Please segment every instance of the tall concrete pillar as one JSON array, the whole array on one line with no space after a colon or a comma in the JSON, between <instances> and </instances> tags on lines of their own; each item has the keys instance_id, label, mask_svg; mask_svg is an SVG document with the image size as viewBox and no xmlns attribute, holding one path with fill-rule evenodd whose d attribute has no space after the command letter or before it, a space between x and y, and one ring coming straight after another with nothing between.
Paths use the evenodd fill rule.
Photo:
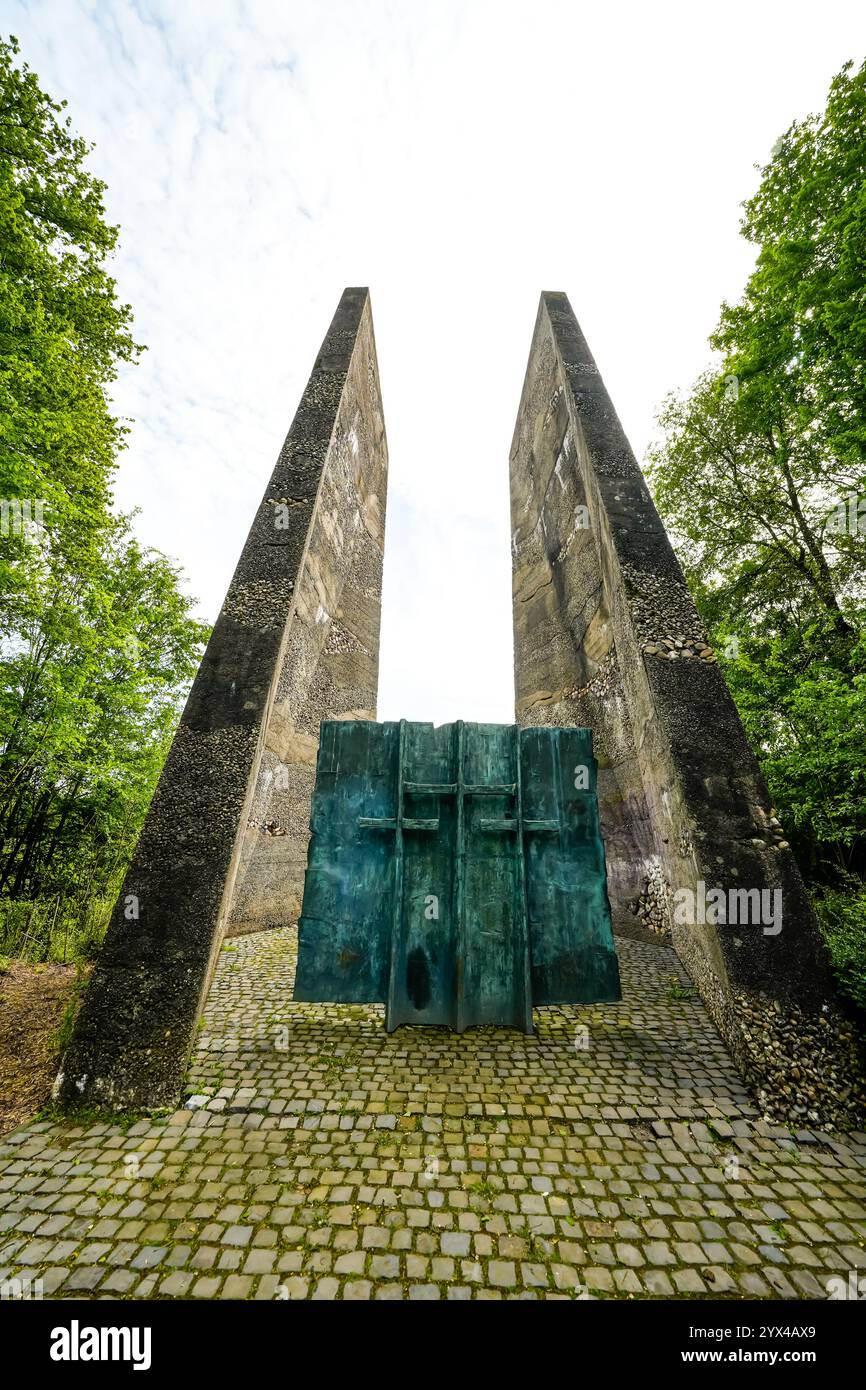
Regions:
<instances>
[{"instance_id":1,"label":"tall concrete pillar","mask_svg":"<svg viewBox=\"0 0 866 1390\"><path fill-rule=\"evenodd\" d=\"M387 465L387 450L368 290L344 291L252 526L173 741L54 1089L59 1102L125 1109L158 1107L176 1101L224 932L249 930L296 921L302 888L319 721L343 717L375 719Z\"/></svg>"},{"instance_id":2,"label":"tall concrete pillar","mask_svg":"<svg viewBox=\"0 0 866 1390\"><path fill-rule=\"evenodd\" d=\"M566 295L542 294L511 453L516 714L520 724L584 725L593 729L614 928L640 918L671 939L746 1078L766 1108L808 1123L856 1114L849 1027L835 1005L826 952L797 865L772 812L769 795L667 536ZM716 888L724 893L724 914L708 894Z\"/></svg>"}]
</instances>

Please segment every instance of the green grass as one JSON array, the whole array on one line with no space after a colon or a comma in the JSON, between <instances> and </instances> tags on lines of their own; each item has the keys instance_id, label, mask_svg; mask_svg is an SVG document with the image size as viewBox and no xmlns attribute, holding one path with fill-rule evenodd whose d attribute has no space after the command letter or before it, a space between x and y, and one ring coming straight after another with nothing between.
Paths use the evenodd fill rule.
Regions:
<instances>
[{"instance_id":1,"label":"green grass","mask_svg":"<svg viewBox=\"0 0 866 1390\"><path fill-rule=\"evenodd\" d=\"M125 1135L132 1126L144 1118L148 1118L144 1113L130 1112L107 1112L87 1106L65 1109L51 1102L35 1116L35 1121L58 1123L71 1127L88 1129L96 1124L114 1126L120 1129Z\"/></svg>"},{"instance_id":2,"label":"green grass","mask_svg":"<svg viewBox=\"0 0 866 1390\"><path fill-rule=\"evenodd\" d=\"M71 1041L75 1020L80 1002L87 983L87 976L79 970L76 979L71 991L70 996L57 1030L56 1043L58 1051L62 1053L66 1051Z\"/></svg>"},{"instance_id":3,"label":"green grass","mask_svg":"<svg viewBox=\"0 0 866 1390\"><path fill-rule=\"evenodd\" d=\"M0 958L14 958L28 963L88 961L94 958L104 935L115 899L113 894L109 897L91 897L79 900L59 896L29 901L0 898Z\"/></svg>"},{"instance_id":4,"label":"green grass","mask_svg":"<svg viewBox=\"0 0 866 1390\"><path fill-rule=\"evenodd\" d=\"M668 976L669 986L667 993L667 1000L672 1001L690 999L694 997L696 993L695 987L684 986L676 976Z\"/></svg>"}]
</instances>

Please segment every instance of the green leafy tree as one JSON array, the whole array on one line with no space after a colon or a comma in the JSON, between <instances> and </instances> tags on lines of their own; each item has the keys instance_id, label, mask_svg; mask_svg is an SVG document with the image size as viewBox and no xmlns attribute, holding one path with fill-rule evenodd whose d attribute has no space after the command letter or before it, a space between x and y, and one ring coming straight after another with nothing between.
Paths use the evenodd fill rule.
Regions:
<instances>
[{"instance_id":1,"label":"green leafy tree","mask_svg":"<svg viewBox=\"0 0 866 1390\"><path fill-rule=\"evenodd\" d=\"M13 40L0 44L0 497L4 509L0 531L0 900L37 900L48 893L72 901L110 894L130 853L164 758L181 697L196 666L206 629L193 619L176 570L161 554L143 550L131 534L130 519L114 513L110 489L127 428L112 412L108 391L121 364L134 362L141 350L131 337L129 307L120 303L107 266L119 232L105 220L104 185L85 167L90 148L72 133L62 107L42 91Z\"/></svg>"},{"instance_id":2,"label":"green leafy tree","mask_svg":"<svg viewBox=\"0 0 866 1390\"><path fill-rule=\"evenodd\" d=\"M866 495L866 468L854 476L847 464L817 447L817 432L797 428L798 403L761 377L739 378L727 360L721 372L705 372L687 397L670 397L659 417L666 440L651 452L650 477L659 509L672 526L686 570L711 625L726 624L746 630L755 622L767 622L772 631L818 624L820 647L835 650L842 663L856 632L856 612L866 560L866 514L861 535L856 526L857 497Z\"/></svg>"},{"instance_id":3,"label":"green leafy tree","mask_svg":"<svg viewBox=\"0 0 866 1390\"><path fill-rule=\"evenodd\" d=\"M770 400L781 398L787 401L790 431L798 439L808 438L818 455L834 462L837 473L847 469L851 487L861 486L866 455L866 64L857 72L849 62L832 82L824 113L793 124L778 142L755 195L744 205L743 235L759 247L756 269L739 304L724 307L714 343L727 356L729 368L747 381L759 381Z\"/></svg>"},{"instance_id":4,"label":"green leafy tree","mask_svg":"<svg viewBox=\"0 0 866 1390\"><path fill-rule=\"evenodd\" d=\"M778 142L755 195L746 203L742 231L758 248L755 269L738 304L725 304L711 344L718 357L687 394L669 396L660 415L662 439L650 452L649 481L670 529L699 609L721 652L725 675L807 878L814 890L846 989L856 998L866 998L866 650L864 639L866 560L866 63L858 72L848 63L833 81L825 113L794 123Z\"/></svg>"}]
</instances>

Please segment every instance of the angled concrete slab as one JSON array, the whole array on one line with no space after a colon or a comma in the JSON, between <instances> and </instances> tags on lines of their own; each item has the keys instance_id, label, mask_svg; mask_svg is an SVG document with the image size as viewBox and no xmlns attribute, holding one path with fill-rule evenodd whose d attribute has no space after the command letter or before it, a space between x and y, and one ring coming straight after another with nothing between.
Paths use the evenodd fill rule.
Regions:
<instances>
[{"instance_id":1,"label":"angled concrete slab","mask_svg":"<svg viewBox=\"0 0 866 1390\"><path fill-rule=\"evenodd\" d=\"M387 474L387 452L369 293L355 288L344 291L253 523L190 694L121 892L55 1088L56 1099L68 1106L87 1104L115 1109L160 1107L176 1100L226 926L238 932L295 921L302 887L319 722L324 717L375 718L381 585Z\"/></svg>"},{"instance_id":2,"label":"angled concrete slab","mask_svg":"<svg viewBox=\"0 0 866 1390\"><path fill-rule=\"evenodd\" d=\"M511 453L511 488L516 711L519 724L585 725L593 730L599 767L599 797L615 928L638 919L670 937L745 1076L769 1110L840 1121L857 1113L850 1028L836 1006L825 948L797 865L771 812L770 797L663 525L566 295L546 292L541 298ZM710 892L715 889L724 895L724 918Z\"/></svg>"}]
</instances>

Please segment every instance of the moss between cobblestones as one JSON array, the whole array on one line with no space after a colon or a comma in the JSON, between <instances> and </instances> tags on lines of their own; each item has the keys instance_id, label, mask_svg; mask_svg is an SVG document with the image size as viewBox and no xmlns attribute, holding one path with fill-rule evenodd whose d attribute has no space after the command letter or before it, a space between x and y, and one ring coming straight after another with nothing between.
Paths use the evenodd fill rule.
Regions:
<instances>
[{"instance_id":1,"label":"moss between cobblestones","mask_svg":"<svg viewBox=\"0 0 866 1390\"><path fill-rule=\"evenodd\" d=\"M237 938L228 972L220 964L189 1076L190 1093L210 1097L203 1108L156 1116L78 1116L75 1124L49 1115L0 1144L0 1278L29 1271L46 1279L46 1296L337 1298L731 1298L823 1297L826 1278L866 1266L866 1137L835 1138L764 1123L745 1092L699 999L668 997L676 962L667 946L619 942L625 994L622 1006L537 1011L535 1037L489 1028L458 1036L435 1028L383 1033L381 1007L295 1005L291 999L294 933ZM590 1051L575 1046L578 1025L589 1030ZM275 1046L278 1026L288 1035L286 1046Z\"/></svg>"},{"instance_id":2,"label":"moss between cobblestones","mask_svg":"<svg viewBox=\"0 0 866 1390\"><path fill-rule=\"evenodd\" d=\"M132 1126L143 1118L143 1112L108 1112L84 1105L79 1109L61 1108L50 1102L36 1115L34 1123L49 1123L69 1132L104 1127L115 1127L126 1133Z\"/></svg>"}]
</instances>

